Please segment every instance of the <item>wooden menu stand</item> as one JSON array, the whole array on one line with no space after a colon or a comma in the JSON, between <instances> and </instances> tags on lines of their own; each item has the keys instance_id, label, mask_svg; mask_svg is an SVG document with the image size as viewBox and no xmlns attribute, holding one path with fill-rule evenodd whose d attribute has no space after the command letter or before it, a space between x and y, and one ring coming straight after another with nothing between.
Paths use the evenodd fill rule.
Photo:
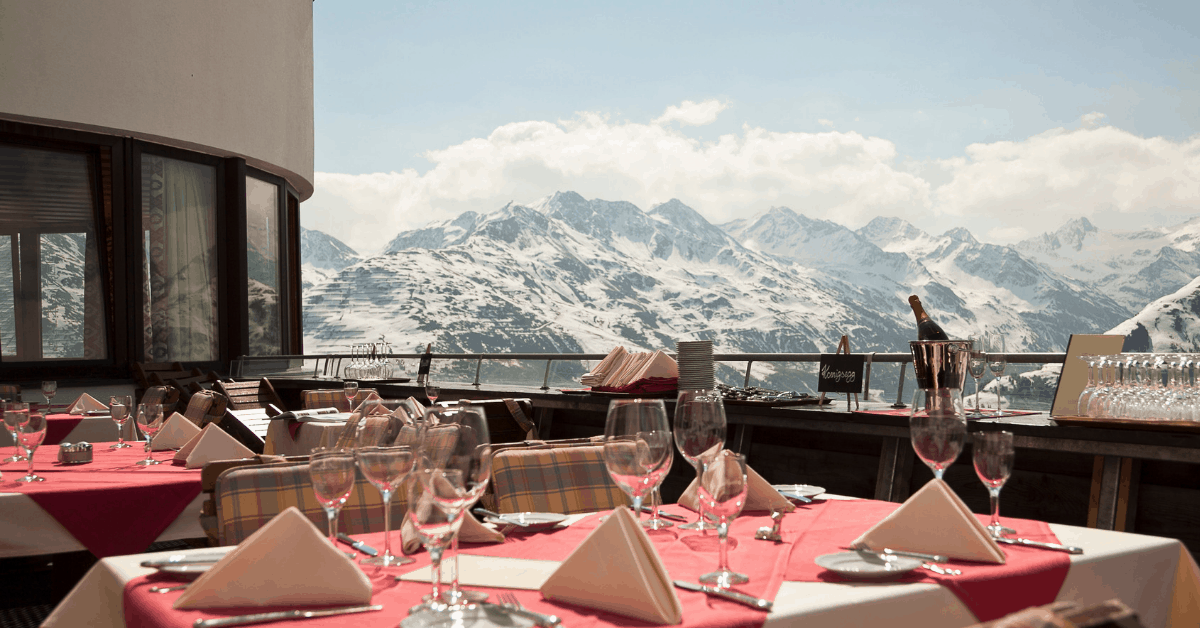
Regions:
<instances>
[{"instance_id":1,"label":"wooden menu stand","mask_svg":"<svg viewBox=\"0 0 1200 628\"><path fill-rule=\"evenodd\" d=\"M835 351L835 355L840 354L850 355L850 347L848 335L842 335ZM847 400L847 412L852 411L850 403L852 394L854 399L854 410L860 409L860 405L857 393L847 393L846 402ZM826 392L821 392L819 398L819 406L824 404Z\"/></svg>"}]
</instances>

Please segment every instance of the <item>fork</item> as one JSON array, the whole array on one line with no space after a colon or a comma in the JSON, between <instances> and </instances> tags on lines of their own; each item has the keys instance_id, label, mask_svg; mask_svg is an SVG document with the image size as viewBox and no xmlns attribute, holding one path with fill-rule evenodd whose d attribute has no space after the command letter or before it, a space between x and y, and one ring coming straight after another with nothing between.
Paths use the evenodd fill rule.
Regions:
<instances>
[{"instance_id":1,"label":"fork","mask_svg":"<svg viewBox=\"0 0 1200 628\"><path fill-rule=\"evenodd\" d=\"M150 592L157 593L167 593L182 590L187 588L190 584L185 584L168 587L164 587L156 586L149 589Z\"/></svg>"},{"instance_id":2,"label":"fork","mask_svg":"<svg viewBox=\"0 0 1200 628\"><path fill-rule=\"evenodd\" d=\"M503 607L528 617L536 621L538 625L544 628L550 628L561 625L561 620L557 616L544 614L529 610L525 608L514 594L510 592L506 592L499 595L499 599Z\"/></svg>"}]
</instances>

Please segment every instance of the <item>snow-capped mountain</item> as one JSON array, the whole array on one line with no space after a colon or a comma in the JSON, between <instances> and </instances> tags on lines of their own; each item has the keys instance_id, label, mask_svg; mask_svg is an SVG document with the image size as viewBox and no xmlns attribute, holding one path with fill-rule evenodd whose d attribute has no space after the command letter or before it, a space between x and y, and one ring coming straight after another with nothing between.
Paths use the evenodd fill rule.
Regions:
<instances>
[{"instance_id":1,"label":"snow-capped mountain","mask_svg":"<svg viewBox=\"0 0 1200 628\"><path fill-rule=\"evenodd\" d=\"M1118 325L1107 333L1127 336L1124 349L1128 351L1193 352L1200 350L1200 276L1180 289L1147 305L1136 315Z\"/></svg>"},{"instance_id":2,"label":"snow-capped mountain","mask_svg":"<svg viewBox=\"0 0 1200 628\"><path fill-rule=\"evenodd\" d=\"M301 263L318 268L339 271L348 266L359 261L362 257L346 244L335 238L320 231L301 228Z\"/></svg>"}]
</instances>

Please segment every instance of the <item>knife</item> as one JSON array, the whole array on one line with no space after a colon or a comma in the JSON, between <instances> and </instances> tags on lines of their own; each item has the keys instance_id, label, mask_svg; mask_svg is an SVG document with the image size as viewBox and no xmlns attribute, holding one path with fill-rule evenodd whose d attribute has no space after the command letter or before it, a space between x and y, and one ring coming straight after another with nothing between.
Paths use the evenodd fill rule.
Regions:
<instances>
[{"instance_id":1,"label":"knife","mask_svg":"<svg viewBox=\"0 0 1200 628\"><path fill-rule=\"evenodd\" d=\"M880 550L875 550L862 545L848 547L850 549L859 552L866 552L880 556L884 555L901 556L915 558L936 563L943 563L949 561L947 556L899 550L895 550L888 548L884 548Z\"/></svg>"},{"instance_id":2,"label":"knife","mask_svg":"<svg viewBox=\"0 0 1200 628\"><path fill-rule=\"evenodd\" d=\"M795 493L780 491L780 494L786 498L795 500L807 504L813 503L813 499Z\"/></svg>"},{"instance_id":3,"label":"knife","mask_svg":"<svg viewBox=\"0 0 1200 628\"><path fill-rule=\"evenodd\" d=\"M1078 547L1059 544L1035 541L1023 538L1019 538L1015 539L1003 537L992 537L998 542L1014 545L1019 545L1044 549L1061 551L1076 555L1085 553L1083 549Z\"/></svg>"},{"instance_id":4,"label":"knife","mask_svg":"<svg viewBox=\"0 0 1200 628\"><path fill-rule=\"evenodd\" d=\"M194 628L213 628L271 622L292 619L302 619L324 617L347 614L352 614L382 610L383 605L371 605L369 606L355 606L306 611L302 610L295 610L252 614L210 619L197 619L193 624Z\"/></svg>"},{"instance_id":5,"label":"knife","mask_svg":"<svg viewBox=\"0 0 1200 628\"><path fill-rule=\"evenodd\" d=\"M674 580L674 586L688 590L703 592L709 595L723 598L743 604L761 610L770 611L773 606L773 602L762 598L756 598L750 595L726 589L687 582L679 580Z\"/></svg>"},{"instance_id":6,"label":"knife","mask_svg":"<svg viewBox=\"0 0 1200 628\"><path fill-rule=\"evenodd\" d=\"M337 538L339 541L369 556L374 557L378 555L378 551L364 542L359 540L356 540L344 533L338 533Z\"/></svg>"},{"instance_id":7,"label":"knife","mask_svg":"<svg viewBox=\"0 0 1200 628\"><path fill-rule=\"evenodd\" d=\"M664 511L660 509L658 515L660 518L683 522L689 521L686 517ZM653 510L651 507L643 506L641 511L644 513L652 514Z\"/></svg>"},{"instance_id":8,"label":"knife","mask_svg":"<svg viewBox=\"0 0 1200 628\"><path fill-rule=\"evenodd\" d=\"M139 566L150 568L156 568L171 565L189 565L214 564L218 562L226 556L226 554L208 554L206 555L172 555L166 558L143 561Z\"/></svg>"}]
</instances>

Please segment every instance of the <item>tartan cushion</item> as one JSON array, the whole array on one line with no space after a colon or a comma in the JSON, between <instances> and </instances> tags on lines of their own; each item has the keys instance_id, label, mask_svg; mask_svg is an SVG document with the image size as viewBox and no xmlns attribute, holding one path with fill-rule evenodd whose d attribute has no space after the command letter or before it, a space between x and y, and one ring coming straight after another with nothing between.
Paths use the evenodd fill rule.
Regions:
<instances>
[{"instance_id":1,"label":"tartan cushion","mask_svg":"<svg viewBox=\"0 0 1200 628\"><path fill-rule=\"evenodd\" d=\"M311 409L335 407L341 412L350 412L369 397L379 398L376 389L360 388L354 400L353 406L349 403L342 389L323 389L302 391L301 396L303 409Z\"/></svg>"},{"instance_id":2,"label":"tartan cushion","mask_svg":"<svg viewBox=\"0 0 1200 628\"><path fill-rule=\"evenodd\" d=\"M203 419L213 405L214 401L214 396L198 392L190 398L188 405L183 414L183 416L196 425L199 426L203 423Z\"/></svg>"},{"instance_id":3,"label":"tartan cushion","mask_svg":"<svg viewBox=\"0 0 1200 628\"><path fill-rule=\"evenodd\" d=\"M533 511L569 514L609 509L631 503L609 476L603 458L603 446L576 446L544 449L510 449L499 452L492 458L492 475L498 512L505 513Z\"/></svg>"},{"instance_id":4,"label":"tartan cushion","mask_svg":"<svg viewBox=\"0 0 1200 628\"><path fill-rule=\"evenodd\" d=\"M325 534L328 530L328 518L314 494L307 464L282 463L268 465L235 467L224 472L217 478L214 494L217 516L217 528L222 545L231 545L239 543L288 507L295 506ZM353 534L383 531L384 515L380 492L363 477L356 467L356 483L338 517L338 531ZM400 488L391 500L392 530L398 530L402 524L407 504L405 488Z\"/></svg>"}]
</instances>

